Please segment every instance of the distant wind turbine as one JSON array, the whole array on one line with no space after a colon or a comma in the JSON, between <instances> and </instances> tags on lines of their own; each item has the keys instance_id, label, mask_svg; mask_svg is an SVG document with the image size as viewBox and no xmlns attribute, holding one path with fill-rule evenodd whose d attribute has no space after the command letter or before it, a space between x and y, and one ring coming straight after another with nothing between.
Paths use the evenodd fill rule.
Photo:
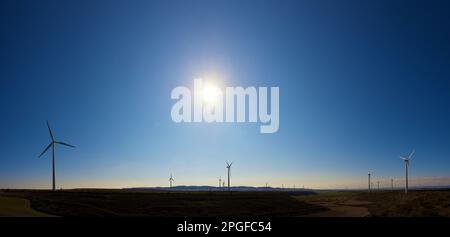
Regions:
<instances>
[{"instance_id":1,"label":"distant wind turbine","mask_svg":"<svg viewBox=\"0 0 450 237\"><path fill-rule=\"evenodd\" d=\"M229 163L226 161L227 166L226 167L228 170L228 191L230 191L230 183L231 169L232 163L233 162Z\"/></svg>"},{"instance_id":2,"label":"distant wind turbine","mask_svg":"<svg viewBox=\"0 0 450 237\"><path fill-rule=\"evenodd\" d=\"M219 177L219 191L221 187L221 177Z\"/></svg>"},{"instance_id":3,"label":"distant wind turbine","mask_svg":"<svg viewBox=\"0 0 450 237\"><path fill-rule=\"evenodd\" d=\"M172 183L174 180L171 172L169 180L170 184L170 189L172 189Z\"/></svg>"},{"instance_id":4,"label":"distant wind turbine","mask_svg":"<svg viewBox=\"0 0 450 237\"><path fill-rule=\"evenodd\" d=\"M406 157L400 156L400 159L404 160L405 164L405 193L408 193L408 172L409 162L413 155L414 155L415 151L415 149L413 149L411 153L410 153L408 157Z\"/></svg>"},{"instance_id":5,"label":"distant wind turbine","mask_svg":"<svg viewBox=\"0 0 450 237\"><path fill-rule=\"evenodd\" d=\"M368 192L372 191L371 190L371 183L370 178L371 180L371 174L369 171L368 176Z\"/></svg>"},{"instance_id":6,"label":"distant wind turbine","mask_svg":"<svg viewBox=\"0 0 450 237\"><path fill-rule=\"evenodd\" d=\"M51 130L48 120L47 122L46 120L49 133L51 140L50 144L46 147L44 151L38 156L39 158L46 153L47 150L51 147L52 147L52 189L54 192L56 188L55 187L55 144L59 144L70 147L75 148L75 146L65 143L61 141L56 141Z\"/></svg>"}]
</instances>

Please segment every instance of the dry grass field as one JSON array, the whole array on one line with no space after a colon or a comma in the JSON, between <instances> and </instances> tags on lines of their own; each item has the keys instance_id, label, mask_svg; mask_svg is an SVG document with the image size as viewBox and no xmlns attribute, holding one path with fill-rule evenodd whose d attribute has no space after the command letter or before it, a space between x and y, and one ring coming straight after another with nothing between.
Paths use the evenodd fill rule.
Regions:
<instances>
[{"instance_id":1,"label":"dry grass field","mask_svg":"<svg viewBox=\"0 0 450 237\"><path fill-rule=\"evenodd\" d=\"M127 190L94 190L60 190L55 192L40 190L4 190L0 196L0 216L98 216L102 217L113 216L192 217L317 217L450 217L450 190L434 190L412 191L406 195L401 191L374 191L370 193L362 191L319 191L315 193L297 192L249 192L241 191L230 194L226 192L187 192L177 191L171 192L163 191Z\"/></svg>"},{"instance_id":2,"label":"dry grass field","mask_svg":"<svg viewBox=\"0 0 450 237\"><path fill-rule=\"evenodd\" d=\"M229 192L178 192L156 191L112 190L73 190L55 191L11 190L4 193L8 196L30 200L32 209L58 216L150 216L173 217L220 217L227 216L276 217L299 216L326 210L324 207L299 201L288 193L276 192L233 192L230 196Z\"/></svg>"},{"instance_id":3,"label":"dry grass field","mask_svg":"<svg viewBox=\"0 0 450 237\"><path fill-rule=\"evenodd\" d=\"M365 216L388 217L450 217L450 190L414 190L406 194L400 190L398 191L374 191L369 193L362 191L354 191L328 192L326 191L320 192L316 195L304 196L296 196L297 200L303 201L312 204L325 206L331 209L324 212L312 214L312 216Z\"/></svg>"}]
</instances>

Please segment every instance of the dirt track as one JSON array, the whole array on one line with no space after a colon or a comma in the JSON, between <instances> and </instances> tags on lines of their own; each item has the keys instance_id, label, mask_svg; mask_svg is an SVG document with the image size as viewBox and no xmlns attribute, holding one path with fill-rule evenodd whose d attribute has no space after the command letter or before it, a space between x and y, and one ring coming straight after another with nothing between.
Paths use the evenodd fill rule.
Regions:
<instances>
[{"instance_id":1,"label":"dirt track","mask_svg":"<svg viewBox=\"0 0 450 237\"><path fill-rule=\"evenodd\" d=\"M30 207L30 203L28 200L20 198L6 197L0 196L0 217L4 216L13 217L48 217L52 216L45 213L44 213L36 211Z\"/></svg>"}]
</instances>

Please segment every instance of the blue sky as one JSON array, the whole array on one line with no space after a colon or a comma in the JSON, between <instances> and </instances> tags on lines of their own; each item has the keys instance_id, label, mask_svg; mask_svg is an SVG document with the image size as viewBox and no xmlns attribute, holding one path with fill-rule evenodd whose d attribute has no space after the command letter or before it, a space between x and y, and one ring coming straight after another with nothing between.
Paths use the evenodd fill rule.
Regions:
<instances>
[{"instance_id":1,"label":"blue sky","mask_svg":"<svg viewBox=\"0 0 450 237\"><path fill-rule=\"evenodd\" d=\"M104 1L2 1L0 9L0 136L0 187L49 188L51 183L51 155L36 158L49 142L45 120L49 119L56 138L77 145L76 149L56 148L57 187L119 187L167 185L170 172L174 174L175 184L216 185L219 177L226 175L225 160L233 161L232 185L304 186L317 188L338 187L365 187L367 171L373 171L375 180L402 179L404 166L398 156L417 148L409 170L413 178L448 177L450 169L450 39L448 5L445 1L214 1ZM259 124L208 124L204 123L178 124L171 121L170 111L174 101L170 99L170 91L177 86L192 86L194 77L214 80L222 86L278 86L280 90L280 129L275 134L259 134Z\"/></svg>"}]
</instances>

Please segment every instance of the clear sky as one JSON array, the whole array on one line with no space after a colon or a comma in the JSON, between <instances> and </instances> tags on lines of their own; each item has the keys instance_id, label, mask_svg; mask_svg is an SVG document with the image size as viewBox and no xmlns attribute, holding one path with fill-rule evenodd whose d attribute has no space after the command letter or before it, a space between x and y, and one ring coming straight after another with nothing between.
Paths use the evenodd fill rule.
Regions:
<instances>
[{"instance_id":1,"label":"clear sky","mask_svg":"<svg viewBox=\"0 0 450 237\"><path fill-rule=\"evenodd\" d=\"M166 186L172 171L176 185L217 185L219 176L226 177L225 160L233 161L231 185L303 186L317 188L342 187L365 187L368 170L384 184L392 177L398 180L403 177L403 162L397 157L417 148L409 171L413 179L432 180L450 176L450 18L448 1L216 1L18 1L8 0L0 2L0 188L51 188L51 154L36 158L50 141L45 122L49 120L56 138L77 146L73 149L56 147L57 187L109 187ZM170 111L174 101L170 99L170 91L177 86L192 86L195 77L214 81L220 86L278 86L280 90L280 128L276 134L259 134L259 124L175 123L171 120Z\"/></svg>"}]
</instances>

